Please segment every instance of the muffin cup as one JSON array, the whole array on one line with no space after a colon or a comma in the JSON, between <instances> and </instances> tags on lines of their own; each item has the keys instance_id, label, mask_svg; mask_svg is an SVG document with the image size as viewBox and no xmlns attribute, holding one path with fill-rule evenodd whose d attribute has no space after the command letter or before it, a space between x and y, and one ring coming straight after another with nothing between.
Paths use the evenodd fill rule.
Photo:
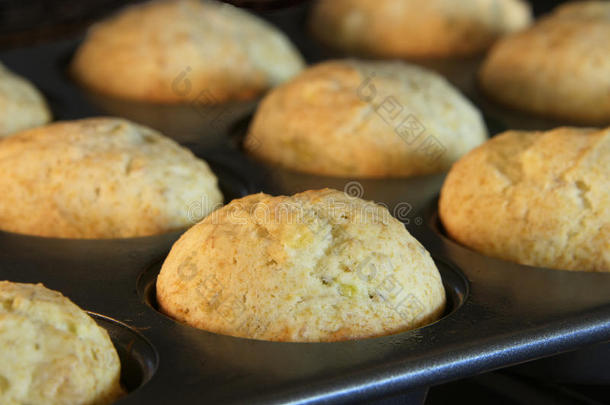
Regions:
<instances>
[{"instance_id":1,"label":"muffin cup","mask_svg":"<svg viewBox=\"0 0 610 405\"><path fill-rule=\"evenodd\" d=\"M460 271L454 268L450 265L441 261L436 261L436 265L439 270L446 293L446 306L443 315L437 320L427 325L423 325L415 330L440 322L446 317L450 316L460 308L466 300L468 295L468 283ZM137 291L142 301L151 308L158 312L162 316L174 320L160 311L156 296L156 285L157 277L161 269L162 264L161 262L152 266L140 275L137 282ZM380 339L384 337L379 338L355 339L362 341ZM191 328L193 327L179 321L173 321L179 324ZM208 335L210 332L201 331L203 336ZM406 331L399 334L407 334L412 331Z\"/></svg>"},{"instance_id":2,"label":"muffin cup","mask_svg":"<svg viewBox=\"0 0 610 405\"><path fill-rule=\"evenodd\" d=\"M87 98L95 107L109 115L120 116L155 129L182 144L189 143L196 143L206 146L215 146L223 144L226 140L224 135L232 124L244 116L251 114L259 100L229 102L221 104L205 104L207 97L205 93L195 94L191 97L186 94L184 103L176 104L156 104L118 99L95 93L82 89Z\"/></svg>"},{"instance_id":3,"label":"muffin cup","mask_svg":"<svg viewBox=\"0 0 610 405\"><path fill-rule=\"evenodd\" d=\"M518 304L523 308L505 307L506 313L517 314L522 311L534 314L542 320L531 322L535 324L550 316L558 320L565 319L568 323L570 317L607 304L610 293L610 273L581 272L529 266L493 258L477 252L451 239L444 229L438 214L438 198L433 198L426 209L425 217L427 226L423 231L426 236L436 238L438 243L435 252L457 263L464 263L463 268L471 270L475 261L479 263L478 274L465 270L466 275L484 279L488 285L497 284L497 294L508 304ZM610 372L607 367L610 356L610 343L603 343L609 336L606 332L606 337L593 342L573 340L571 350L561 349L548 352L550 356L509 368L511 372L539 379L560 383L590 385L610 385ZM477 283L469 277L472 283Z\"/></svg>"},{"instance_id":4,"label":"muffin cup","mask_svg":"<svg viewBox=\"0 0 610 405\"><path fill-rule=\"evenodd\" d=\"M476 79L475 80L471 97L480 108L484 115L495 121L501 126L507 129L515 130L542 131L551 130L559 127L568 126L583 127L595 125L586 125L568 120L564 120L554 117L539 115L507 106L497 101L491 96L485 93Z\"/></svg>"},{"instance_id":5,"label":"muffin cup","mask_svg":"<svg viewBox=\"0 0 610 405\"><path fill-rule=\"evenodd\" d=\"M235 124L231 129L229 135L233 149L242 154L244 159L256 170L259 178L263 179L262 188L265 192L274 195L290 195L311 189L332 188L346 193L351 196L375 201L386 206L392 215L409 226L420 226L423 222L421 217L417 218L413 215L432 196L437 193L446 175L441 173L402 178L352 178L323 176L300 172L265 162L248 155L243 145L252 117L246 117Z\"/></svg>"},{"instance_id":6,"label":"muffin cup","mask_svg":"<svg viewBox=\"0 0 610 405\"><path fill-rule=\"evenodd\" d=\"M355 367L357 363L368 362L374 363L379 356L390 357L394 351L401 350L401 346L413 347L415 357L417 343L421 338L419 331L442 324L443 320L454 315L467 300L468 292L468 284L460 271L443 262L437 262L443 281L447 296L447 306L441 319L417 329L381 337L328 343L305 343L273 342L240 338L217 334L195 328L175 320L159 311L156 296L156 281L162 263L158 262L139 275L136 286L141 302L150 309L150 316L154 316L171 329L176 336L191 338L206 354L208 361L214 364L222 364L240 370L240 374L267 375L276 376L288 374L290 376L312 373L325 373L337 368ZM395 396L389 395L382 390L366 401L362 396L362 403L382 404L423 404L428 390L426 387L412 387ZM335 399L339 400L342 395L336 395ZM374 400L378 396L385 398ZM294 364L300 365L295 370Z\"/></svg>"},{"instance_id":7,"label":"muffin cup","mask_svg":"<svg viewBox=\"0 0 610 405\"><path fill-rule=\"evenodd\" d=\"M118 353L121 365L121 386L129 393L134 391L148 382L154 374L158 366L159 360L158 353L151 343L139 333L125 324L115 320L96 313L88 313L96 322L100 326L106 330Z\"/></svg>"}]
</instances>

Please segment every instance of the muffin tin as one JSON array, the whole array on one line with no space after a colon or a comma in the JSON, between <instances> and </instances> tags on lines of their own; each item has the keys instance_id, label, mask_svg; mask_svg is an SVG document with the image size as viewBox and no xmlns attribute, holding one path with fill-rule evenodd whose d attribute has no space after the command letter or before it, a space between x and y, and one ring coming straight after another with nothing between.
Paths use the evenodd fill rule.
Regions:
<instances>
[{"instance_id":1,"label":"muffin tin","mask_svg":"<svg viewBox=\"0 0 610 405\"><path fill-rule=\"evenodd\" d=\"M201 331L170 319L157 310L154 285L161 263L181 231L157 236L116 240L67 240L43 238L0 232L0 278L20 282L41 282L71 298L108 331L122 359L122 382L130 392L118 404L215 403L331 403L389 401L384 399L400 394L402 403L422 404L428 386L593 345L585 350L526 365L515 371L538 375L554 370L556 378L590 379L584 383L610 382L607 361L583 362L586 358L609 359L608 345L598 344L610 340L610 274L569 272L530 267L486 257L457 244L445 236L436 213L437 196L445 175L431 175L405 179L374 180L333 178L308 175L266 166L247 157L240 148L255 102L206 107L196 102L178 107L125 102L90 94L71 81L66 66L80 38L2 52L0 58L8 67L32 80L49 100L55 119L73 119L106 114L122 115L161 130L207 160L219 178L226 201L260 190L274 194L290 194L308 189L330 187L383 203L425 245L437 262L447 292L449 307L441 320L419 329L380 338L332 343L277 343L237 338ZM469 93L486 113L491 134L504 130L512 112L489 110L475 88ZM302 29L302 15L292 10L280 16L279 26ZM314 45L301 36L294 38L311 62L321 58ZM469 77L460 68L460 78ZM448 65L452 72L455 61Z\"/></svg>"}]
</instances>

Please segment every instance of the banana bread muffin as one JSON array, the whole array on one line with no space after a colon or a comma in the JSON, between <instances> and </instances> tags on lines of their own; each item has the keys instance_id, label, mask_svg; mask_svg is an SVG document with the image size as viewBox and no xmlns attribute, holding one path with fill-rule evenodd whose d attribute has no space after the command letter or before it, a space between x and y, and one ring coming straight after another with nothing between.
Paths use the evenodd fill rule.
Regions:
<instances>
[{"instance_id":1,"label":"banana bread muffin","mask_svg":"<svg viewBox=\"0 0 610 405\"><path fill-rule=\"evenodd\" d=\"M530 24L532 17L530 8L527 2L519 0L356 0L319 0L313 8L310 24L312 32L322 41L336 48L355 54L371 56L406 58L410 57L419 58L458 57L482 52L501 36L523 28Z\"/></svg>"},{"instance_id":2,"label":"banana bread muffin","mask_svg":"<svg viewBox=\"0 0 610 405\"><path fill-rule=\"evenodd\" d=\"M77 81L94 91L120 98L150 102L171 103L193 101L211 104L232 100L250 99L297 74L303 67L302 57L284 34L261 19L238 8L213 0L158 0L128 7L109 19L99 23L91 28L84 42L77 51L72 64L72 71Z\"/></svg>"},{"instance_id":3,"label":"banana bread muffin","mask_svg":"<svg viewBox=\"0 0 610 405\"><path fill-rule=\"evenodd\" d=\"M452 168L442 188L439 206L440 217L447 232L453 239L486 255L529 265L568 270L597 271L610 271L610 127L602 130L569 128L561 128L546 132L508 132L494 138L461 159Z\"/></svg>"},{"instance_id":4,"label":"banana bread muffin","mask_svg":"<svg viewBox=\"0 0 610 405\"><path fill-rule=\"evenodd\" d=\"M26 284L0 281L0 368L0 403L8 405L27 404L72 405L109 405L123 395L120 380L121 367L118 355L106 331L97 325L94 320L62 294L48 289L41 284Z\"/></svg>"},{"instance_id":5,"label":"banana bread muffin","mask_svg":"<svg viewBox=\"0 0 610 405\"><path fill-rule=\"evenodd\" d=\"M321 63L308 69L291 81L276 88L263 99L255 115L245 142L246 149L254 156L266 162L303 172L340 177L402 177L441 172L448 169L453 162L486 139L487 132L479 111L441 76L419 67L401 62L378 62L351 60L339 60Z\"/></svg>"},{"instance_id":6,"label":"banana bread muffin","mask_svg":"<svg viewBox=\"0 0 610 405\"><path fill-rule=\"evenodd\" d=\"M170 316L198 328L217 333L262 340L312 342L367 338L395 333L421 326L440 318L445 304L445 293L439 273L429 254L385 208L335 190L326 189L279 197L257 194L236 200L212 214L185 233L173 247L162 268L157 281L157 297L161 310Z\"/></svg>"},{"instance_id":7,"label":"banana bread muffin","mask_svg":"<svg viewBox=\"0 0 610 405\"><path fill-rule=\"evenodd\" d=\"M592 1L565 5L527 30L505 38L494 47L483 64L480 74L481 87L489 97L507 106L539 115L551 117L565 122L592 125L610 124L610 40L610 1Z\"/></svg>"},{"instance_id":8,"label":"banana bread muffin","mask_svg":"<svg viewBox=\"0 0 610 405\"><path fill-rule=\"evenodd\" d=\"M12 72L0 63L0 138L4 137L18 131L42 125L50 121L51 117L50 112L43 97L37 89L28 81Z\"/></svg>"},{"instance_id":9,"label":"banana bread muffin","mask_svg":"<svg viewBox=\"0 0 610 405\"><path fill-rule=\"evenodd\" d=\"M118 118L94 118L72 121L60 122L18 133L0 142L0 230L40 236L67 238L117 238L153 235L172 231L189 226L218 206L222 201L216 178L205 162L197 158L188 150L151 129ZM191 209L195 203L200 205L198 210Z\"/></svg>"}]
</instances>

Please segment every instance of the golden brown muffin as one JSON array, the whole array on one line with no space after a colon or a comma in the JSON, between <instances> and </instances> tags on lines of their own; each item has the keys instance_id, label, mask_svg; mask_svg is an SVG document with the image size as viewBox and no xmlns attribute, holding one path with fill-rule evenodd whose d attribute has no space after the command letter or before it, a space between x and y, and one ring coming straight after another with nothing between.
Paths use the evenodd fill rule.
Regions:
<instances>
[{"instance_id":1,"label":"golden brown muffin","mask_svg":"<svg viewBox=\"0 0 610 405\"><path fill-rule=\"evenodd\" d=\"M118 355L106 331L70 300L59 293L46 288L41 284L24 284L0 280L0 403L7 405L41 404L52 405L109 405L124 394L120 384L121 367Z\"/></svg>"},{"instance_id":2,"label":"golden brown muffin","mask_svg":"<svg viewBox=\"0 0 610 405\"><path fill-rule=\"evenodd\" d=\"M191 152L151 129L118 118L94 118L83 120L60 122L18 133L0 142L0 230L40 236L68 238L116 238L152 235L176 230L190 225L218 206L222 201L216 178L205 162L195 157Z\"/></svg>"},{"instance_id":3,"label":"golden brown muffin","mask_svg":"<svg viewBox=\"0 0 610 405\"><path fill-rule=\"evenodd\" d=\"M160 272L157 283L157 298L163 312L190 325L216 333L273 341L334 341L382 336L422 326L441 317L445 303L445 294L439 273L429 254L385 208L334 190L326 189L279 197L257 194L233 201L187 231L173 247Z\"/></svg>"},{"instance_id":4,"label":"golden brown muffin","mask_svg":"<svg viewBox=\"0 0 610 405\"><path fill-rule=\"evenodd\" d=\"M72 72L77 80L92 90L112 96L135 100L166 103L185 102L195 98L200 102L219 103L229 100L254 98L269 88L290 78L302 69L303 63L301 56L285 35L261 19L230 5L210 0L158 0L128 7L113 17L92 27L82 45L77 51L72 64Z\"/></svg>"},{"instance_id":5,"label":"golden brown muffin","mask_svg":"<svg viewBox=\"0 0 610 405\"><path fill-rule=\"evenodd\" d=\"M484 51L496 40L503 35L523 28L530 24L532 18L530 8L527 3L521 0L357 0L319 0L313 8L310 24L313 33L322 41L347 52L370 56L406 58L456 57L474 54Z\"/></svg>"},{"instance_id":6,"label":"golden brown muffin","mask_svg":"<svg viewBox=\"0 0 610 405\"><path fill-rule=\"evenodd\" d=\"M480 72L480 82L483 89L490 97L508 106L532 113L551 117L568 122L597 125L610 123L610 18L610 1L571 3L544 18L530 29L503 39L490 52Z\"/></svg>"},{"instance_id":7,"label":"golden brown muffin","mask_svg":"<svg viewBox=\"0 0 610 405\"><path fill-rule=\"evenodd\" d=\"M299 171L316 174L344 177L400 177L439 172L448 169L453 162L486 139L486 129L478 110L442 77L425 69L400 62L371 62L352 60L323 62L308 69L294 79L270 92L262 101L250 127L244 146L250 153L264 161Z\"/></svg>"},{"instance_id":8,"label":"golden brown muffin","mask_svg":"<svg viewBox=\"0 0 610 405\"><path fill-rule=\"evenodd\" d=\"M37 89L28 81L12 72L0 63L0 138L4 137L18 131L42 125L50 121L51 115L49 110L43 97Z\"/></svg>"},{"instance_id":9,"label":"golden brown muffin","mask_svg":"<svg viewBox=\"0 0 610 405\"><path fill-rule=\"evenodd\" d=\"M596 271L610 271L610 127L603 130L568 128L561 128L546 132L508 132L494 138L462 158L451 170L442 188L439 206L441 220L448 234L458 242L487 255L528 265L569 270Z\"/></svg>"}]
</instances>

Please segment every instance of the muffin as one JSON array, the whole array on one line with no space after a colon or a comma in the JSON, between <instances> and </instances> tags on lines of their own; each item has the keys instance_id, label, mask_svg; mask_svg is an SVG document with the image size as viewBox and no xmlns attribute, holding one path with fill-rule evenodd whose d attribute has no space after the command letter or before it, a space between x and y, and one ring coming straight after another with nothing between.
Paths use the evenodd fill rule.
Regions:
<instances>
[{"instance_id":1,"label":"muffin","mask_svg":"<svg viewBox=\"0 0 610 405\"><path fill-rule=\"evenodd\" d=\"M118 118L94 118L72 121L60 122L18 133L0 142L0 230L39 236L66 238L118 238L153 235L184 228L200 219L222 202L222 196L217 185L217 179L205 162L197 158L189 151L154 130Z\"/></svg>"},{"instance_id":2,"label":"muffin","mask_svg":"<svg viewBox=\"0 0 610 405\"><path fill-rule=\"evenodd\" d=\"M121 368L118 355L106 331L75 304L59 293L46 288L41 284L25 284L0 281L0 375L0 404L99 405L110 404L124 394L120 384Z\"/></svg>"},{"instance_id":3,"label":"muffin","mask_svg":"<svg viewBox=\"0 0 610 405\"><path fill-rule=\"evenodd\" d=\"M255 16L230 5L210 0L159 0L131 6L111 18L92 27L83 43L77 51L72 62L72 72L77 81L93 91L115 97L148 102L173 103L195 100L199 103L215 104L231 100L250 99L297 74L302 68L303 62L299 53L281 32Z\"/></svg>"},{"instance_id":4,"label":"muffin","mask_svg":"<svg viewBox=\"0 0 610 405\"><path fill-rule=\"evenodd\" d=\"M50 121L51 117L49 110L43 97L40 93L30 82L7 69L4 65L0 63L0 138L4 137L18 131L42 125Z\"/></svg>"},{"instance_id":5,"label":"muffin","mask_svg":"<svg viewBox=\"0 0 610 405\"><path fill-rule=\"evenodd\" d=\"M310 21L311 30L321 41L344 51L361 55L383 57L408 58L435 58L462 57L482 52L501 36L528 26L532 19L530 7L524 0L379 0L319 0L314 6Z\"/></svg>"},{"instance_id":6,"label":"muffin","mask_svg":"<svg viewBox=\"0 0 610 405\"><path fill-rule=\"evenodd\" d=\"M505 105L516 109L573 123L589 125L610 124L610 28L610 1L569 3L543 19L530 29L508 37L494 47L483 64L480 74L480 86L489 97Z\"/></svg>"},{"instance_id":7,"label":"muffin","mask_svg":"<svg viewBox=\"0 0 610 405\"><path fill-rule=\"evenodd\" d=\"M462 244L486 255L527 265L568 270L597 271L610 271L610 128L600 129L559 128L548 132L524 132L510 131L494 138L461 159L451 170L442 188L439 205L440 218L449 236Z\"/></svg>"},{"instance_id":8,"label":"muffin","mask_svg":"<svg viewBox=\"0 0 610 405\"><path fill-rule=\"evenodd\" d=\"M349 60L338 60L321 63L308 69L294 79L270 92L262 101L255 115L244 144L249 153L264 161L302 172L339 177L403 177L440 172L448 169L453 162L486 139L487 133L480 112L441 76L421 68L401 62L380 62Z\"/></svg>"},{"instance_id":9,"label":"muffin","mask_svg":"<svg viewBox=\"0 0 610 405\"><path fill-rule=\"evenodd\" d=\"M261 193L233 201L187 231L173 247L162 268L157 281L157 298L161 310L170 316L195 327L222 334L263 340L301 342L334 341L365 338L391 334L422 326L441 317L445 303L445 293L439 273L429 254L385 208L332 189L325 189L288 196L273 197Z\"/></svg>"}]
</instances>

